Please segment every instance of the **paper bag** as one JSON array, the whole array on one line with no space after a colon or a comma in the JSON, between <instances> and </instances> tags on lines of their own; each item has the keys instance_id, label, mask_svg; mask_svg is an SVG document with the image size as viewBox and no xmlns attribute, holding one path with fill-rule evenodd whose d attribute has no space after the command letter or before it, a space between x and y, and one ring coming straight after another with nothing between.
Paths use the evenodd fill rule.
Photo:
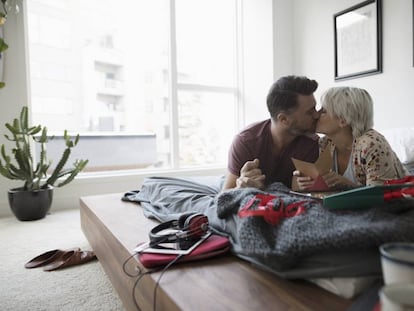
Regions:
<instances>
[{"instance_id":1,"label":"paper bag","mask_svg":"<svg viewBox=\"0 0 414 311\"><path fill-rule=\"evenodd\" d=\"M329 191L329 186L325 182L322 177L322 175L326 174L332 169L333 161L331 153L328 151L326 151L321 153L317 161L314 163L307 162L293 158L292 159L296 169L300 171L303 176L310 176L314 181L313 185L305 191ZM296 191L300 190L297 183L295 176L292 180L292 190Z\"/></svg>"}]
</instances>

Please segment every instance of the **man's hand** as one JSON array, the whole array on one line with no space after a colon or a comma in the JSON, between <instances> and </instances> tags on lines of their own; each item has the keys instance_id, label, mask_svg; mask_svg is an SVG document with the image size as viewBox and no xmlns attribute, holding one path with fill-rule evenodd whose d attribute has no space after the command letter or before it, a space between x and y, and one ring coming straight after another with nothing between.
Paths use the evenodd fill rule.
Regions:
<instances>
[{"instance_id":1,"label":"man's hand","mask_svg":"<svg viewBox=\"0 0 414 311\"><path fill-rule=\"evenodd\" d=\"M259 159L255 159L252 161L247 161L243 166L240 171L240 177L236 179L236 184L237 188L252 187L260 189L264 189L265 187L264 181L266 176L264 175L259 167Z\"/></svg>"}]
</instances>

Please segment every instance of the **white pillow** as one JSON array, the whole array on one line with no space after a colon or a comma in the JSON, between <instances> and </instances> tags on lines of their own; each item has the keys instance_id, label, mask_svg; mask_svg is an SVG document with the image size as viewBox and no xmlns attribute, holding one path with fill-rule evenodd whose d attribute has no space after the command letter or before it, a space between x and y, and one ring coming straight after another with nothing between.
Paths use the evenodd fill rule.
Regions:
<instances>
[{"instance_id":1,"label":"white pillow","mask_svg":"<svg viewBox=\"0 0 414 311\"><path fill-rule=\"evenodd\" d=\"M386 129L379 132L383 134L402 163L406 164L407 163L414 162L414 127L409 128L398 128Z\"/></svg>"}]
</instances>

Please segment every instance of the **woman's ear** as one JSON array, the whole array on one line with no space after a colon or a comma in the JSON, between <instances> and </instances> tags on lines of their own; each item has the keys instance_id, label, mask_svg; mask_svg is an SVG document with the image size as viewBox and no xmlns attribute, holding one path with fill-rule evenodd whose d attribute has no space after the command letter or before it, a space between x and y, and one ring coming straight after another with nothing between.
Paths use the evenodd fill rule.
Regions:
<instances>
[{"instance_id":1,"label":"woman's ear","mask_svg":"<svg viewBox=\"0 0 414 311\"><path fill-rule=\"evenodd\" d=\"M348 123L345 119L341 118L339 120L339 126L343 128L343 127L347 127L349 125Z\"/></svg>"}]
</instances>

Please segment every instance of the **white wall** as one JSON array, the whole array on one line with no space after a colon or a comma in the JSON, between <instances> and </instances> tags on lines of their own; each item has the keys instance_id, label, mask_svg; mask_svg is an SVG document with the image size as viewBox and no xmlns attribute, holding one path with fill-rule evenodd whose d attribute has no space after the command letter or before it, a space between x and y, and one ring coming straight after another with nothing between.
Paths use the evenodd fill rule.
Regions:
<instances>
[{"instance_id":1,"label":"white wall","mask_svg":"<svg viewBox=\"0 0 414 311\"><path fill-rule=\"evenodd\" d=\"M374 127L380 130L388 128L405 127L413 126L414 105L413 92L414 82L413 49L412 0L382 0L383 34L383 72L379 74L336 82L334 80L334 60L333 15L356 4L363 2L362 0L295 0L293 11L294 36L293 50L294 60L293 71L297 74L306 75L317 80L320 84L317 94L318 101L320 94L329 87L349 85L364 88L370 93L374 100Z\"/></svg>"},{"instance_id":2,"label":"white wall","mask_svg":"<svg viewBox=\"0 0 414 311\"><path fill-rule=\"evenodd\" d=\"M274 38L273 42L274 58L274 80L277 80L279 77L292 74L294 61L293 48L294 37L293 30L293 24L294 20L293 13L293 9L294 1L286 0L274 0L273 15L274 16L273 23Z\"/></svg>"},{"instance_id":3,"label":"white wall","mask_svg":"<svg viewBox=\"0 0 414 311\"><path fill-rule=\"evenodd\" d=\"M273 45L272 4L272 0L244 0L241 1L243 9L243 20L242 24L244 36L242 39L242 44L244 53L242 57L244 72L244 81L242 81L245 98L243 99L246 104L242 124L248 124L258 120L268 118L268 114L266 104L266 95L273 81Z\"/></svg>"}]
</instances>

